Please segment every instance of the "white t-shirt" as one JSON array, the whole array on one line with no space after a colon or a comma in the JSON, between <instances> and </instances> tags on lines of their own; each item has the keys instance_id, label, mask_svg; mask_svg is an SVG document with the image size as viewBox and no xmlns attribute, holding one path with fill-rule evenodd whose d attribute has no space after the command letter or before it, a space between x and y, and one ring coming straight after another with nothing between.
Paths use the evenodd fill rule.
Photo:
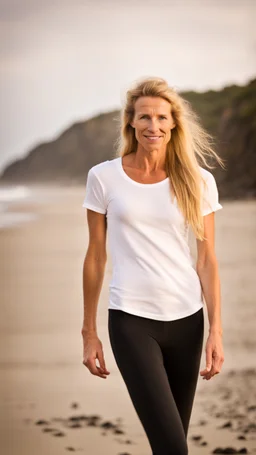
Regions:
<instances>
[{"instance_id":1,"label":"white t-shirt","mask_svg":"<svg viewBox=\"0 0 256 455\"><path fill-rule=\"evenodd\" d=\"M103 162L92 167L88 173L85 196L83 207L105 214L107 218L107 233L113 269L112 276L109 286L109 309L119 309L132 314L152 319L167 321L182 318L194 313L203 307L203 296L200 281L194 266L188 243L188 228L177 205L176 198L172 202L168 178L157 183L147 184L137 182L130 178L123 169L121 156ZM208 171L200 167L203 176L208 183L202 201L202 214L204 215L222 208L218 200L218 192L214 176Z\"/></svg>"}]
</instances>

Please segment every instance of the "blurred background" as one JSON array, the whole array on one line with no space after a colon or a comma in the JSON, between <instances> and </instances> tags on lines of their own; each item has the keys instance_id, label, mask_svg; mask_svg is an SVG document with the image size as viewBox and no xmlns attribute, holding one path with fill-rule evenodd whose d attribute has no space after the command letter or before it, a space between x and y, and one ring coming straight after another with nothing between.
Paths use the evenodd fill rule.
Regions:
<instances>
[{"instance_id":1,"label":"blurred background","mask_svg":"<svg viewBox=\"0 0 256 455\"><path fill-rule=\"evenodd\" d=\"M1 95L0 116L0 287L1 291L0 348L1 383L0 388L0 447L4 455L62 454L68 451L79 451L88 455L145 455L150 453L150 448L111 353L107 327L108 283L111 277L111 257L108 261L98 308L98 333L104 347L106 365L111 373L105 381L91 375L82 362L82 265L88 242L86 211L82 207L88 170L94 165L116 156L115 143L119 133L118 124L120 109L127 89L136 79L148 76L163 77L192 104L206 130L213 135L216 152L225 160L226 170L218 166L212 171L216 179L223 210L216 213L216 248L222 287L222 311L225 359L221 374L210 381L199 381L188 441L191 455L212 453L215 448L256 451L255 331L256 181L256 40L255 23L256 3L252 0L139 0L44 0L0 0L0 87ZM191 251L196 258L195 241L191 236ZM205 337L208 322L205 310ZM202 366L206 363L203 351Z\"/></svg>"}]
</instances>

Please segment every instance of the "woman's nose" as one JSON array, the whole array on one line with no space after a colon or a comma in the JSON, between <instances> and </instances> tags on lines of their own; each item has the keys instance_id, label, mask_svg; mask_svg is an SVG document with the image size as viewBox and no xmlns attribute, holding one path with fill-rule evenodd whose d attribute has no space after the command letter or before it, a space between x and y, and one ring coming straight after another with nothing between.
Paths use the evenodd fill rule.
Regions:
<instances>
[{"instance_id":1,"label":"woman's nose","mask_svg":"<svg viewBox=\"0 0 256 455\"><path fill-rule=\"evenodd\" d=\"M152 120L149 122L148 129L151 133L159 131L158 130L158 126L157 121Z\"/></svg>"}]
</instances>

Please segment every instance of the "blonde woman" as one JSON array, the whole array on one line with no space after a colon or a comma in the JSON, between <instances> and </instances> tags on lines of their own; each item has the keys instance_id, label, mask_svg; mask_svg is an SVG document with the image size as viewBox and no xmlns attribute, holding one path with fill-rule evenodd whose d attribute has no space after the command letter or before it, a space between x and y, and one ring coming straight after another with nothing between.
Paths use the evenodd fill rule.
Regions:
<instances>
[{"instance_id":1,"label":"blonde woman","mask_svg":"<svg viewBox=\"0 0 256 455\"><path fill-rule=\"evenodd\" d=\"M218 190L212 173L199 165L199 160L210 169L205 157L213 157L224 167L222 160L211 147L210 136L204 131L189 104L161 78L149 78L138 81L128 91L123 109L118 156L94 166L89 170L83 207L88 209L89 244L83 267L84 317L82 330L84 351L83 363L93 375L105 378L110 374L106 367L102 345L97 333L96 319L97 305L102 284L106 261L106 237L107 229L113 268L112 278L109 286L108 323L110 341L115 359L137 414L143 426L154 455L184 455L188 453L187 435L200 366L204 329L203 305L205 300L208 312L209 330L206 346L206 364L200 375L207 381L220 372L224 360L222 338L220 284L217 261L214 248L214 213L223 207L218 200ZM188 231L190 225L197 241L197 262L194 268L188 244Z\"/></svg>"}]
</instances>

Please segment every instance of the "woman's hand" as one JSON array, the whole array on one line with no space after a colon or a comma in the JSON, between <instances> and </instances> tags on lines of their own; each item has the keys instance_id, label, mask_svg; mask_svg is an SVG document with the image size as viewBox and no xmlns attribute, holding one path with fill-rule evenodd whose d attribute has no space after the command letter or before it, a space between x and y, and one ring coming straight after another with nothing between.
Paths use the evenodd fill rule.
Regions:
<instances>
[{"instance_id":1,"label":"woman's hand","mask_svg":"<svg viewBox=\"0 0 256 455\"><path fill-rule=\"evenodd\" d=\"M206 350L206 368L200 371L200 375L204 377L202 378L208 380L212 377L220 372L222 365L224 361L224 357L222 341L222 336L220 332L216 331L217 332L210 332L207 340L206 347L205 352Z\"/></svg>"},{"instance_id":2,"label":"woman's hand","mask_svg":"<svg viewBox=\"0 0 256 455\"><path fill-rule=\"evenodd\" d=\"M105 363L102 344L100 340L96 334L86 334L82 332L83 340L83 363L89 370L92 374L100 377L105 379L107 375L111 373L106 369ZM100 366L99 368L96 364L96 358L99 362Z\"/></svg>"}]
</instances>

